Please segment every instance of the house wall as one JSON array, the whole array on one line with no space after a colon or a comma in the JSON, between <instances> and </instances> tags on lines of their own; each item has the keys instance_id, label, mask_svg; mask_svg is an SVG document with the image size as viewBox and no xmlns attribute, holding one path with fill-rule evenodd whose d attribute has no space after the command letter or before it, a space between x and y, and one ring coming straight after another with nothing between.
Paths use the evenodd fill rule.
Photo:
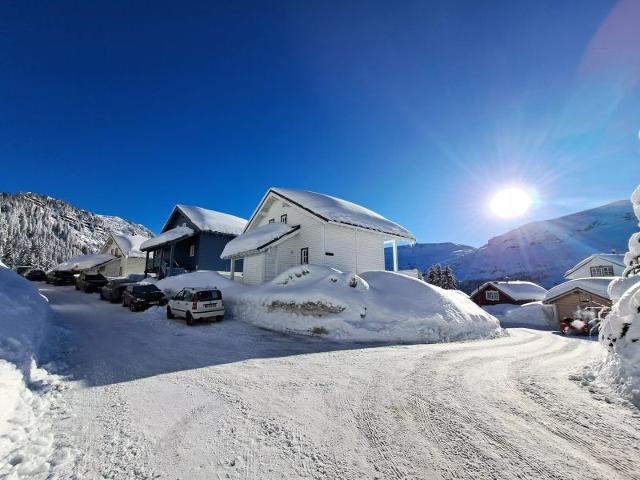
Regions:
<instances>
[{"instance_id":1,"label":"house wall","mask_svg":"<svg viewBox=\"0 0 640 480\"><path fill-rule=\"evenodd\" d=\"M226 235L204 232L200 234L199 242L196 246L196 257L197 269L204 270L230 271L230 260L224 260L219 257L227 243L236 236L230 235ZM236 271L243 272L243 261L236 261Z\"/></svg>"},{"instance_id":2,"label":"house wall","mask_svg":"<svg viewBox=\"0 0 640 480\"><path fill-rule=\"evenodd\" d=\"M145 257L127 257L121 259L122 269L121 276L128 276L132 274L143 274L145 266Z\"/></svg>"},{"instance_id":3,"label":"house wall","mask_svg":"<svg viewBox=\"0 0 640 480\"><path fill-rule=\"evenodd\" d=\"M109 236L108 240L102 248L100 252L100 253L114 255L112 256L121 257L122 253L119 247L115 241Z\"/></svg>"},{"instance_id":4,"label":"house wall","mask_svg":"<svg viewBox=\"0 0 640 480\"><path fill-rule=\"evenodd\" d=\"M291 225L301 225L300 232L272 249L267 262L267 252L245 258L244 271L244 283L261 283L294 266L301 264L301 249L308 248L310 264L330 266L345 271L354 271L358 273L371 270L384 270L384 240L382 234L326 223L314 215L275 196L275 200L262 208L263 215L253 224L252 228L268 224L270 219L280 223L282 215L287 214L287 223ZM273 270L272 265L277 266Z\"/></svg>"},{"instance_id":5,"label":"house wall","mask_svg":"<svg viewBox=\"0 0 640 480\"><path fill-rule=\"evenodd\" d=\"M120 270L122 263L124 259L121 257L113 260L101 266L97 270L98 272L107 277L116 277L120 276ZM108 251L103 253L109 253Z\"/></svg>"},{"instance_id":6,"label":"house wall","mask_svg":"<svg viewBox=\"0 0 640 480\"><path fill-rule=\"evenodd\" d=\"M567 317L573 317L574 313L580 308L605 306L610 307L612 301L581 290L577 290L569 293L548 303L554 306L556 314L556 319L558 322Z\"/></svg>"},{"instance_id":7,"label":"house wall","mask_svg":"<svg viewBox=\"0 0 640 480\"><path fill-rule=\"evenodd\" d=\"M532 301L534 300L528 300L516 301L512 299L494 286L493 285L489 285L482 288L472 296L471 295L471 300L475 302L478 306L491 305L506 304L521 305ZM499 300L487 300L485 292L488 291L493 291L499 293Z\"/></svg>"},{"instance_id":8,"label":"house wall","mask_svg":"<svg viewBox=\"0 0 640 480\"><path fill-rule=\"evenodd\" d=\"M591 273L590 268L596 266L612 266L613 268L614 276L621 276L624 271L624 267L605 260L597 257L581 267L571 274L566 276L565 279L570 279L587 278L591 277Z\"/></svg>"}]
</instances>

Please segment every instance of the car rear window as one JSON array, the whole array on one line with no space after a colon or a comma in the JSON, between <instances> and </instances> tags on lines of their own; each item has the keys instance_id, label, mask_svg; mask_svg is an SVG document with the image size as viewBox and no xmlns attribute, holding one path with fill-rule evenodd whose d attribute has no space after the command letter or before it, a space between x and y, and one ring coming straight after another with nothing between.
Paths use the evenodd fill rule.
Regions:
<instances>
[{"instance_id":1,"label":"car rear window","mask_svg":"<svg viewBox=\"0 0 640 480\"><path fill-rule=\"evenodd\" d=\"M96 274L92 274L90 275L85 275L86 280L87 279L94 280L98 280L103 278L102 275Z\"/></svg>"},{"instance_id":2,"label":"car rear window","mask_svg":"<svg viewBox=\"0 0 640 480\"><path fill-rule=\"evenodd\" d=\"M154 285L143 285L139 286L135 286L132 291L137 294L144 293L150 293L159 292L160 290Z\"/></svg>"},{"instance_id":3,"label":"car rear window","mask_svg":"<svg viewBox=\"0 0 640 480\"><path fill-rule=\"evenodd\" d=\"M219 300L221 299L221 295L220 291L216 290L210 290L208 291L201 291L197 293L197 297L199 301L208 301Z\"/></svg>"}]
</instances>

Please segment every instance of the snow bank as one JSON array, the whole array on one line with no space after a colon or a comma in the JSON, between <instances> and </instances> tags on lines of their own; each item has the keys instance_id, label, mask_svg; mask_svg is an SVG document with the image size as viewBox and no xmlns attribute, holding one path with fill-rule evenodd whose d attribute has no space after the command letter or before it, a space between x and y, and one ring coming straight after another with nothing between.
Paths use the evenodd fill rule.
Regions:
<instances>
[{"instance_id":1,"label":"snow bank","mask_svg":"<svg viewBox=\"0 0 640 480\"><path fill-rule=\"evenodd\" d=\"M504 304L483 306L485 310L499 319L500 323L503 327L523 327L541 329L557 328L558 326L555 320L553 309L551 305L546 305L539 301L520 305L515 305Z\"/></svg>"},{"instance_id":2,"label":"snow bank","mask_svg":"<svg viewBox=\"0 0 640 480\"><path fill-rule=\"evenodd\" d=\"M628 398L636 405L640 407L640 274L625 278L615 279L609 286L608 292L614 304L610 313L603 321L600 327L600 340L607 349L606 358L595 368L595 375L598 380L614 386L620 393ZM629 251L625 259L631 257L634 263L638 261L640 253L640 232L632 235L629 241ZM631 200L637 208L640 204L640 185L632 194ZM628 267L626 274L634 272L633 267ZM636 209L636 214L640 220L640 209Z\"/></svg>"},{"instance_id":3,"label":"snow bank","mask_svg":"<svg viewBox=\"0 0 640 480\"><path fill-rule=\"evenodd\" d=\"M232 295L232 308L235 316L258 326L278 331L301 334L316 334L339 340L397 342L439 342L494 337L502 333L496 319L459 294L429 285L422 281L390 272L367 272L359 276L352 273L345 273L326 267L309 265L292 268L264 285L234 291Z\"/></svg>"},{"instance_id":4,"label":"snow bank","mask_svg":"<svg viewBox=\"0 0 640 480\"><path fill-rule=\"evenodd\" d=\"M92 269L104 264L115 259L114 256L106 254L88 254L74 257L56 266L53 270L72 271L80 271Z\"/></svg>"},{"instance_id":5,"label":"snow bank","mask_svg":"<svg viewBox=\"0 0 640 480\"><path fill-rule=\"evenodd\" d=\"M236 290L245 288L244 285L224 277L215 271L200 270L195 272L187 273L179 275L167 277L161 280L147 279L143 282L153 283L160 289L170 295L174 295L184 288L190 287L193 288L217 288L221 290L226 299L226 293L234 294Z\"/></svg>"},{"instance_id":6,"label":"snow bank","mask_svg":"<svg viewBox=\"0 0 640 480\"><path fill-rule=\"evenodd\" d=\"M30 385L37 384L40 391L44 392L45 383L51 385L51 376L36 367L35 362L50 311L47 301L30 282L8 269L0 267L0 478L46 478L52 467L54 453L53 438L49 422L44 418L50 408L49 398L43 393L36 394L29 389ZM65 462L66 452L59 452L58 463Z\"/></svg>"}]
</instances>

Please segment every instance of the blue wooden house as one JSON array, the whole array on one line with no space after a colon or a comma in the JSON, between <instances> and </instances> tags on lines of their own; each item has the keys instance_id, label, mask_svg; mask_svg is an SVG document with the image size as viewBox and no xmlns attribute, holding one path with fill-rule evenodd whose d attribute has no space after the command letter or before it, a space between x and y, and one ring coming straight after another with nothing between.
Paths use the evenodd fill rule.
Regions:
<instances>
[{"instance_id":1,"label":"blue wooden house","mask_svg":"<svg viewBox=\"0 0 640 480\"><path fill-rule=\"evenodd\" d=\"M145 274L154 273L161 277L197 270L231 271L231 260L221 260L220 255L228 242L242 233L247 223L244 219L223 213L198 207L178 204L174 208L160 234L142 243L139 249L146 253L146 263ZM242 265L235 261L235 271L242 271Z\"/></svg>"}]
</instances>

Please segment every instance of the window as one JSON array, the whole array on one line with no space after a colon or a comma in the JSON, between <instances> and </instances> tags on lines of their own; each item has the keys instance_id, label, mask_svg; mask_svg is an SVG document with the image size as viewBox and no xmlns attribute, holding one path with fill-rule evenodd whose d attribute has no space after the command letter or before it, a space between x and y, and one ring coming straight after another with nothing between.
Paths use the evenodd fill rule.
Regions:
<instances>
[{"instance_id":1,"label":"window","mask_svg":"<svg viewBox=\"0 0 640 480\"><path fill-rule=\"evenodd\" d=\"M275 218L274 220L273 218L269 220L268 223L271 224L275 223Z\"/></svg>"},{"instance_id":2,"label":"window","mask_svg":"<svg viewBox=\"0 0 640 480\"><path fill-rule=\"evenodd\" d=\"M300 263L303 264L307 264L309 263L309 259L308 256L309 252L308 247L306 247L301 249L301 259Z\"/></svg>"},{"instance_id":3,"label":"window","mask_svg":"<svg viewBox=\"0 0 640 480\"><path fill-rule=\"evenodd\" d=\"M592 277L601 277L614 276L613 266L609 265L604 265L602 266L596 266L590 267L590 273Z\"/></svg>"},{"instance_id":4,"label":"window","mask_svg":"<svg viewBox=\"0 0 640 480\"><path fill-rule=\"evenodd\" d=\"M194 244L190 246L189 251L189 255L190 257L194 257L195 255L195 244Z\"/></svg>"},{"instance_id":5,"label":"window","mask_svg":"<svg viewBox=\"0 0 640 480\"><path fill-rule=\"evenodd\" d=\"M287 224L287 214L283 214L282 216L281 214L280 221L282 223Z\"/></svg>"},{"instance_id":6,"label":"window","mask_svg":"<svg viewBox=\"0 0 640 480\"><path fill-rule=\"evenodd\" d=\"M488 290L486 291L485 292L485 296L486 300L493 301L499 301L500 298L499 293L498 291Z\"/></svg>"}]
</instances>

